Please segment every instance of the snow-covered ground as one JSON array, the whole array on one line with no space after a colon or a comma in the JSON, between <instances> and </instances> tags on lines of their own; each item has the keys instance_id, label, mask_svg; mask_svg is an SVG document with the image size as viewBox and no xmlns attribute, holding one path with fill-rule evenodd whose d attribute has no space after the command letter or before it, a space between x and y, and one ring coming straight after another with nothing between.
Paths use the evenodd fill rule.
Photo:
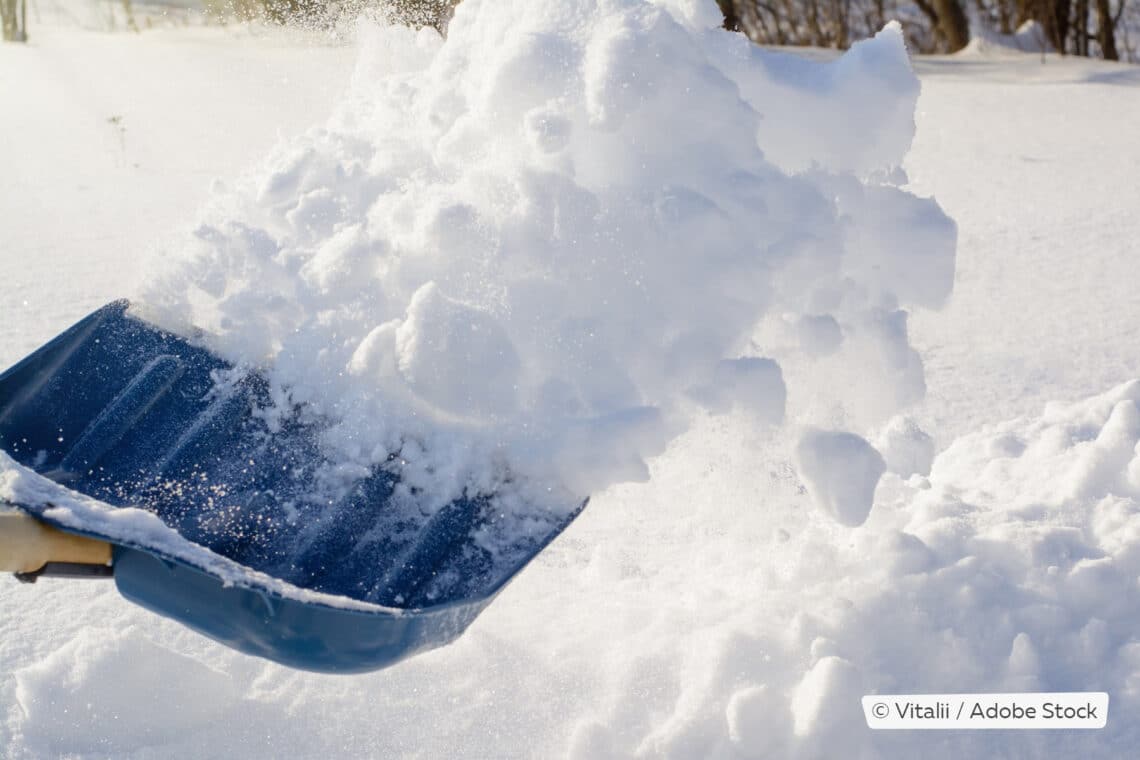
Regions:
<instances>
[{"instance_id":1,"label":"snow-covered ground","mask_svg":"<svg viewBox=\"0 0 1140 760\"><path fill-rule=\"evenodd\" d=\"M299 673L236 654L132 606L102 584L0 580L0 741L4 757L821 757L1125 757L1140 737L1140 458L1140 414L1140 308L1132 262L1140 243L1140 155L1131 126L1140 123L1140 68L992 52L915 62L922 85L914 143L904 163L911 193L934 198L959 227L954 292L946 307L910 316L910 339L925 363L926 398L889 426L849 405L795 417L830 391L806 359L787 363L789 423L775 436L736 416L702 417L651 464L652 480L605 489L571 528L508 588L457 643L380 673L345 678ZM7 366L97 305L135 290L208 200L223 195L278 142L326 120L348 88L357 50L314 38L200 27L106 34L59 23L32 28L32 44L0 46L1 279L7 298L0 327L0 365ZM1106 690L1112 697L1107 728L1099 732L873 733L864 725L858 696L868 693L1019 691ZM794 457L796 423L850 428L875 442L887 467L869 516L843 498L818 498L831 482L817 458L836 455L851 482L882 466L849 439L818 441ZM928 478L920 473L934 448L939 452Z\"/></svg>"}]
</instances>

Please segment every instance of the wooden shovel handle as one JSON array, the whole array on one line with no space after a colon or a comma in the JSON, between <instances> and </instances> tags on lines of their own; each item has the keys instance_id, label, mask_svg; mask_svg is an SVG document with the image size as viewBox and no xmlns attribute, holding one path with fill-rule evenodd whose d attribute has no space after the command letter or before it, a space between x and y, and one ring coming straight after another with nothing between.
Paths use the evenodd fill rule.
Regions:
<instances>
[{"instance_id":1,"label":"wooden shovel handle","mask_svg":"<svg viewBox=\"0 0 1140 760\"><path fill-rule=\"evenodd\" d=\"M0 507L0 572L21 573L34 573L49 563L61 563L95 565L110 565L112 544L94 539L69 534L44 524L22 512Z\"/></svg>"}]
</instances>

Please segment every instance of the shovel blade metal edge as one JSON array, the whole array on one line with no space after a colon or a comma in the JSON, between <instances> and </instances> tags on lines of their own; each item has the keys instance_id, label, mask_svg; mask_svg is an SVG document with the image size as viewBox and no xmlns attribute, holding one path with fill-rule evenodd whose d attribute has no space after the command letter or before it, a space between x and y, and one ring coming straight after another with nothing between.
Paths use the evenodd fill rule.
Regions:
<instances>
[{"instance_id":1,"label":"shovel blade metal edge","mask_svg":"<svg viewBox=\"0 0 1140 760\"><path fill-rule=\"evenodd\" d=\"M407 612L363 611L298 601L263 590L224 584L221 580L184 563L163 559L147 551L119 547L114 554L114 579L119 592L128 600L176 621L229 647L291 667L318 672L348 674L376 670L453 641L470 625L491 599Z\"/></svg>"}]
</instances>

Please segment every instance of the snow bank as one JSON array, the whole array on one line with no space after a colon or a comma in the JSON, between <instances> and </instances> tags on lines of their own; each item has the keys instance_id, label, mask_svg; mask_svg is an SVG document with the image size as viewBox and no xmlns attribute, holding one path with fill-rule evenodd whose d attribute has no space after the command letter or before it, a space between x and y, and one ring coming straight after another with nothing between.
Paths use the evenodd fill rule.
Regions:
<instances>
[{"instance_id":1,"label":"snow bank","mask_svg":"<svg viewBox=\"0 0 1140 760\"><path fill-rule=\"evenodd\" d=\"M185 655L177 655L151 641L135 627L123 629L94 625L40 661L15 673L17 703L27 718L21 742L29 755L94 756L95 752L107 757L147 751L155 741L198 733L236 707L241 697L237 686L226 673ZM150 664L161 658L161 672L155 672Z\"/></svg>"},{"instance_id":2,"label":"snow bank","mask_svg":"<svg viewBox=\"0 0 1140 760\"><path fill-rule=\"evenodd\" d=\"M843 336L898 358L883 374L909 377L887 412L922 396L921 364L906 340L906 307L939 307L952 285L955 229L933 201L915 198L896 186L911 137L917 86L896 24L829 65L764 52L717 28L713 3L573 0L546 3L469 0L460 6L444 42L434 32L361 24L361 58L349 92L326 126L280 148L259 173L218 197L185 246L169 253L170 265L145 291L149 314L172 328L192 322L214 331L216 348L236 361L267 366L285 410L296 404L333 421L323 444L336 473L357 474L400 454L404 478L426 512L464 493L520 493L511 503L573 508L584 494L649 476L646 463L699 414L743 409L765 425L782 421L787 393L779 361L751 338L768 314L804 318L812 351L835 350Z\"/></svg>"},{"instance_id":3,"label":"snow bank","mask_svg":"<svg viewBox=\"0 0 1140 760\"><path fill-rule=\"evenodd\" d=\"M950 693L981 685L984 691L1109 691L1113 694L1111 729L1095 739L1055 745L1034 741L1025 745L1024 753L1066 757L1077 750L1108 757L1135 740L1134 714L1140 705L1140 662L1136 612L1140 605L1140 428L1140 381L1132 381L1095 397L1072 404L1050 404L1041 415L1000 423L958 439L936 458L929 480L913 479L890 500L897 512L877 528L897 527L898 533L883 532L879 558L884 589L857 601L838 623L839 651L856 657L870 691L933 691L937 682ZM986 745L979 739L957 745L963 756ZM915 642L938 647L937 656ZM908 745L919 752L918 739Z\"/></svg>"},{"instance_id":4,"label":"snow bank","mask_svg":"<svg viewBox=\"0 0 1140 760\"><path fill-rule=\"evenodd\" d=\"M987 757L1004 752L1026 757L1127 756L1136 742L1135 714L1140 705L1140 643L1136 631L1140 602L1140 381L1083 401L1051 405L1041 414L992 425L956 440L935 459L929 478L883 473L867 521L854 532L813 515L791 481L764 480L762 517L746 508L756 482L718 487L683 468L692 448L667 457L666 482L649 484L685 500L665 517L697 516L683 528L630 529L638 542L678 541L683 549L632 560L606 575L608 613L589 635L625 638L621 652L590 648L607 678L598 693L625 695L602 703L580 721L572 757L931 758ZM863 693L965 693L973 688L985 692L1107 690L1112 699L1107 729L1095 732L950 732L933 742L929 732L869 732L859 705ZM732 454L736 443L701 462L741 473L754 461L752 454ZM816 431L814 451L827 450L835 435ZM598 572L596 556L585 571Z\"/></svg>"},{"instance_id":5,"label":"snow bank","mask_svg":"<svg viewBox=\"0 0 1140 760\"><path fill-rule=\"evenodd\" d=\"M970 41L959 54L963 56L985 56L1018 53L1032 53L1041 54L1054 52L1047 33L1040 24L1033 20L1023 22L1013 33L1003 34L981 25L975 30Z\"/></svg>"}]
</instances>

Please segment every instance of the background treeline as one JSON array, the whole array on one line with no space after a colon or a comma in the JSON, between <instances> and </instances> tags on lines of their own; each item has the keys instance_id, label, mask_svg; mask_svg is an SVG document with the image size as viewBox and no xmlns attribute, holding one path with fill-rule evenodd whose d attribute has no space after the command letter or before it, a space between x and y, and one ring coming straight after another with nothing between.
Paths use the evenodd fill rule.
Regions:
<instances>
[{"instance_id":1,"label":"background treeline","mask_svg":"<svg viewBox=\"0 0 1140 760\"><path fill-rule=\"evenodd\" d=\"M454 7L461 0L205 0L207 11L218 17L234 17L245 20L266 20L278 23L293 23L308 26L329 26L344 18L354 17L363 11L382 15L392 21L417 27L431 26L443 31Z\"/></svg>"},{"instance_id":2,"label":"background treeline","mask_svg":"<svg viewBox=\"0 0 1140 760\"><path fill-rule=\"evenodd\" d=\"M17 41L21 42L26 40L26 30L27 8L26 0L0 0L0 33L4 41Z\"/></svg>"},{"instance_id":3,"label":"background treeline","mask_svg":"<svg viewBox=\"0 0 1140 760\"><path fill-rule=\"evenodd\" d=\"M723 13L725 28L741 31L760 44L844 48L875 33L892 19L901 21L911 51L922 53L942 53L959 51L972 40L1007 35L1006 42L1026 50L1055 51L1065 54L1140 62L1140 0L715 0ZM209 13L220 19L253 19L327 27L366 10L386 16L391 21L444 30L458 0L203 0ZM26 0L0 0L0 13L4 39L21 40L26 35ZM131 0L122 0L127 16L131 18Z\"/></svg>"},{"instance_id":4,"label":"background treeline","mask_svg":"<svg viewBox=\"0 0 1140 760\"><path fill-rule=\"evenodd\" d=\"M1032 22L1019 44L1032 44L1061 53L1117 60L1136 60L1136 40L1129 38L1140 32L1140 0L716 0L725 16L725 27L742 31L755 41L767 44L846 48L854 41L871 35L892 18L901 21L912 49L921 53L954 52L966 46L972 38L999 34L1010 35Z\"/></svg>"},{"instance_id":5,"label":"background treeline","mask_svg":"<svg viewBox=\"0 0 1140 760\"><path fill-rule=\"evenodd\" d=\"M893 19L901 21L911 50L920 53L948 53L963 49L972 39L1006 35L1021 48L1108 59L1137 61L1140 32L1140 0L716 0L725 18L725 28L741 31L760 44L845 48L856 41L872 35ZM329 19L367 7L380 10L395 21L444 29L458 0L222 0L240 2L278 22ZM1011 38L1020 29L1022 34Z\"/></svg>"}]
</instances>

